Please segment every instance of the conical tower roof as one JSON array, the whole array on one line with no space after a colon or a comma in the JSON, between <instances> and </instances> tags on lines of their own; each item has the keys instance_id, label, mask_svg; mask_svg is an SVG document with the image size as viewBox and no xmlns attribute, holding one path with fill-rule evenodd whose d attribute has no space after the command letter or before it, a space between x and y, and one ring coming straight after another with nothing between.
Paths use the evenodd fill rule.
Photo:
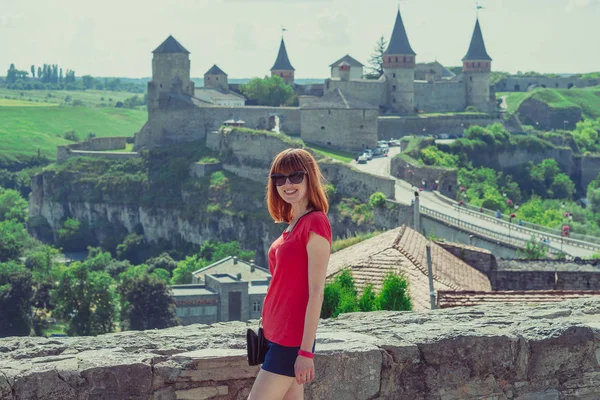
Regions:
<instances>
[{"instance_id":1,"label":"conical tower roof","mask_svg":"<svg viewBox=\"0 0 600 400\"><path fill-rule=\"evenodd\" d=\"M291 64L288 57L287 52L283 38L282 38L277 58L271 70L290 70L295 71L294 67Z\"/></svg>"},{"instance_id":2,"label":"conical tower roof","mask_svg":"<svg viewBox=\"0 0 600 400\"><path fill-rule=\"evenodd\" d=\"M185 49L173 36L169 35L169 37L157 48L152 53L181 53L190 54L190 52Z\"/></svg>"},{"instance_id":3,"label":"conical tower roof","mask_svg":"<svg viewBox=\"0 0 600 400\"><path fill-rule=\"evenodd\" d=\"M478 19L477 19L468 51L464 58L462 59L463 61L474 60L487 60L492 61L491 57L487 53L480 26Z\"/></svg>"},{"instance_id":4,"label":"conical tower roof","mask_svg":"<svg viewBox=\"0 0 600 400\"><path fill-rule=\"evenodd\" d=\"M223 71L215 64L204 74L207 75L228 75Z\"/></svg>"},{"instance_id":5,"label":"conical tower roof","mask_svg":"<svg viewBox=\"0 0 600 400\"><path fill-rule=\"evenodd\" d=\"M397 17L391 38L387 49L385 54L389 54L416 55L410 45L400 12L398 9Z\"/></svg>"}]
</instances>

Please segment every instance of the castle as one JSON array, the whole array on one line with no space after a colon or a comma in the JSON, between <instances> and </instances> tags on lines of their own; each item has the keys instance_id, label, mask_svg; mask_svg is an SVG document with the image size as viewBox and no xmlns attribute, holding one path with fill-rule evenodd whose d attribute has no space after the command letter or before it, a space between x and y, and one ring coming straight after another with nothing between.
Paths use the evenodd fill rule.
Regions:
<instances>
[{"instance_id":1,"label":"castle","mask_svg":"<svg viewBox=\"0 0 600 400\"><path fill-rule=\"evenodd\" d=\"M410 134L436 133L461 131L474 123L483 125L497 121L495 94L489 83L491 59L486 50L480 26L477 19L467 54L463 58L462 74L455 75L438 63L416 64L416 55L409 42L399 9L392 35L383 58L383 74L377 79L363 79L363 65L348 54L331 65L331 75L319 89L318 85L303 86L294 84L295 70L290 61L283 37L276 60L271 69L271 75L280 77L287 83L293 85L299 96L299 107L266 107L246 106L244 98L230 88L225 71L215 65L204 75L204 88L196 88L190 77L189 52L170 35L153 53L152 79L148 84L148 122L136 136L136 149L157 146L167 143L203 139L227 120L242 121L250 128L272 130L298 135L305 141L344 150L353 151L375 146L378 140ZM479 111L486 114L475 116L448 115L436 120L432 118L416 118L419 114L436 113L455 113L465 111Z\"/></svg>"}]
</instances>

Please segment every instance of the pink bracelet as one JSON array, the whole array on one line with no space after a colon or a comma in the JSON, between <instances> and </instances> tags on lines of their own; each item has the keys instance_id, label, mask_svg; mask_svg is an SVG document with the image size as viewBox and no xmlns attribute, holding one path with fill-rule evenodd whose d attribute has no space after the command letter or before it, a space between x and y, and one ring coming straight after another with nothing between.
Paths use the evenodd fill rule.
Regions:
<instances>
[{"instance_id":1,"label":"pink bracelet","mask_svg":"<svg viewBox=\"0 0 600 400\"><path fill-rule=\"evenodd\" d=\"M314 359L314 354L310 352L304 351L300 349L299 351L298 349L298 355L301 356L312 359Z\"/></svg>"}]
</instances>

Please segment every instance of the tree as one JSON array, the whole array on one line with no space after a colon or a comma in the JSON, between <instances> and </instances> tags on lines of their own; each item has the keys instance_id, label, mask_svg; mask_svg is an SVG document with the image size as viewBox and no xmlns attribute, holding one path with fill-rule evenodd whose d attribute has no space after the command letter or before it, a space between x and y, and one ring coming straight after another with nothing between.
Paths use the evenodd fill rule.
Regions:
<instances>
[{"instance_id":1,"label":"tree","mask_svg":"<svg viewBox=\"0 0 600 400\"><path fill-rule=\"evenodd\" d=\"M377 297L377 302L381 310L406 311L412 310L412 302L408 294L408 280L402 275L397 274L392 271L390 271L385 277L382 284L382 288Z\"/></svg>"},{"instance_id":2,"label":"tree","mask_svg":"<svg viewBox=\"0 0 600 400\"><path fill-rule=\"evenodd\" d=\"M35 77L35 72L36 70L34 65L31 65L31 70L30 68L32 76L34 79Z\"/></svg>"},{"instance_id":3,"label":"tree","mask_svg":"<svg viewBox=\"0 0 600 400\"><path fill-rule=\"evenodd\" d=\"M552 194L552 198L559 199L572 199L575 192L575 185L569 177L569 176L564 173L558 173L555 177L548 191Z\"/></svg>"},{"instance_id":4,"label":"tree","mask_svg":"<svg viewBox=\"0 0 600 400\"><path fill-rule=\"evenodd\" d=\"M171 284L192 284L192 274L193 272L209 265L211 263L203 259L198 257L198 255L194 255L186 257L186 259L179 261L177 267L173 271L173 275L171 279Z\"/></svg>"},{"instance_id":5,"label":"tree","mask_svg":"<svg viewBox=\"0 0 600 400\"><path fill-rule=\"evenodd\" d=\"M92 89L94 86L94 78L90 75L84 75L83 77L82 75L82 80L84 89Z\"/></svg>"},{"instance_id":6,"label":"tree","mask_svg":"<svg viewBox=\"0 0 600 400\"><path fill-rule=\"evenodd\" d=\"M5 262L9 260L14 260L21 256L22 252L29 240L29 236L23 224L14 219L3 221L0 222L0 262Z\"/></svg>"},{"instance_id":7,"label":"tree","mask_svg":"<svg viewBox=\"0 0 600 400\"><path fill-rule=\"evenodd\" d=\"M358 301L359 310L363 312L367 312L376 311L378 307L377 305L376 294L372 283L368 283L365 287Z\"/></svg>"},{"instance_id":8,"label":"tree","mask_svg":"<svg viewBox=\"0 0 600 400\"><path fill-rule=\"evenodd\" d=\"M31 303L33 294L31 273L17 262L11 261L6 263L0 263L0 337L15 336L25 336L29 335L31 328Z\"/></svg>"},{"instance_id":9,"label":"tree","mask_svg":"<svg viewBox=\"0 0 600 400\"><path fill-rule=\"evenodd\" d=\"M164 252L159 255L159 256L151 258L146 261L149 267L149 271L153 271L156 269L162 269L172 273L177 266L177 263L168 253Z\"/></svg>"},{"instance_id":10,"label":"tree","mask_svg":"<svg viewBox=\"0 0 600 400\"><path fill-rule=\"evenodd\" d=\"M60 254L58 250L48 245L42 245L33 251L26 257L25 265L32 273L35 281L37 282L54 281L57 277L52 275L53 270L58 264L56 260Z\"/></svg>"},{"instance_id":11,"label":"tree","mask_svg":"<svg viewBox=\"0 0 600 400\"><path fill-rule=\"evenodd\" d=\"M161 329L177 325L177 321L175 313L175 304L166 281L156 276L150 275L141 275L130 277L124 277L119 287L119 292L121 300L121 325L123 330L134 330Z\"/></svg>"},{"instance_id":12,"label":"tree","mask_svg":"<svg viewBox=\"0 0 600 400\"><path fill-rule=\"evenodd\" d=\"M20 222L25 222L28 214L28 204L18 191L10 189L4 189L0 187L0 221L14 219Z\"/></svg>"},{"instance_id":13,"label":"tree","mask_svg":"<svg viewBox=\"0 0 600 400\"><path fill-rule=\"evenodd\" d=\"M16 82L18 73L16 68L15 68L14 64L10 64L9 70L7 72L6 79L6 83L9 84Z\"/></svg>"},{"instance_id":14,"label":"tree","mask_svg":"<svg viewBox=\"0 0 600 400\"><path fill-rule=\"evenodd\" d=\"M517 251L517 255L522 258L533 260L536 260L545 258L547 249L543 244L537 241L535 237L531 237L526 244L525 249Z\"/></svg>"},{"instance_id":15,"label":"tree","mask_svg":"<svg viewBox=\"0 0 600 400\"><path fill-rule=\"evenodd\" d=\"M105 271L89 271L87 266L82 263L76 262L64 271L59 284L52 294L53 301L56 306L54 313L57 317L68 320L67 334L72 335L86 336L106 333L114 331L115 307L115 301L114 280Z\"/></svg>"},{"instance_id":16,"label":"tree","mask_svg":"<svg viewBox=\"0 0 600 400\"><path fill-rule=\"evenodd\" d=\"M215 241L208 241L203 244L200 250L200 257L212 263L223 259L229 256L235 256L241 259L248 261L254 258L255 254L254 251L243 250L238 242L234 241L223 243Z\"/></svg>"},{"instance_id":17,"label":"tree","mask_svg":"<svg viewBox=\"0 0 600 400\"><path fill-rule=\"evenodd\" d=\"M143 235L132 232L126 236L122 243L118 245L116 251L118 259L123 260L128 260L135 265L135 264L139 264L145 261L144 254L145 254L144 250L146 249L147 245L145 239Z\"/></svg>"},{"instance_id":18,"label":"tree","mask_svg":"<svg viewBox=\"0 0 600 400\"><path fill-rule=\"evenodd\" d=\"M39 65L37 69L37 74L38 80L41 80L42 78L42 69Z\"/></svg>"},{"instance_id":19,"label":"tree","mask_svg":"<svg viewBox=\"0 0 600 400\"><path fill-rule=\"evenodd\" d=\"M243 95L258 105L275 106L280 106L286 103L294 94L293 88L289 85L279 76L271 76L273 77L255 78L251 80L246 84L241 85L240 89Z\"/></svg>"},{"instance_id":20,"label":"tree","mask_svg":"<svg viewBox=\"0 0 600 400\"><path fill-rule=\"evenodd\" d=\"M92 239L90 235L89 226L86 221L82 222L76 219L68 217L63 223L62 227L57 230L57 242L58 246L66 250L85 250Z\"/></svg>"},{"instance_id":21,"label":"tree","mask_svg":"<svg viewBox=\"0 0 600 400\"><path fill-rule=\"evenodd\" d=\"M379 39L376 44L369 60L370 66L370 72L366 76L367 79L377 79L384 74L383 67L383 57L387 48L387 42L383 34Z\"/></svg>"}]
</instances>

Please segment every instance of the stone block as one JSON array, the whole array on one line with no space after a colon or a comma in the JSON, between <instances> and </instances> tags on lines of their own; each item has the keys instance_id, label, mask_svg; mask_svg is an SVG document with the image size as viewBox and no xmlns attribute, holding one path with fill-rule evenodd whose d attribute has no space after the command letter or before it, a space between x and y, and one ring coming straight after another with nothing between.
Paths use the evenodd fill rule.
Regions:
<instances>
[{"instance_id":1,"label":"stone block","mask_svg":"<svg viewBox=\"0 0 600 400\"><path fill-rule=\"evenodd\" d=\"M222 385L221 386L211 387L201 387L176 391L176 400L202 400L209 399L213 398L217 396L227 395L229 393L228 386Z\"/></svg>"},{"instance_id":2,"label":"stone block","mask_svg":"<svg viewBox=\"0 0 600 400\"><path fill-rule=\"evenodd\" d=\"M248 366L246 350L228 349L205 349L179 354L174 358L179 359L190 359L186 364L187 369L180 372L177 378L177 384L181 383L211 381L225 381L238 379L255 378L261 366Z\"/></svg>"}]
</instances>

